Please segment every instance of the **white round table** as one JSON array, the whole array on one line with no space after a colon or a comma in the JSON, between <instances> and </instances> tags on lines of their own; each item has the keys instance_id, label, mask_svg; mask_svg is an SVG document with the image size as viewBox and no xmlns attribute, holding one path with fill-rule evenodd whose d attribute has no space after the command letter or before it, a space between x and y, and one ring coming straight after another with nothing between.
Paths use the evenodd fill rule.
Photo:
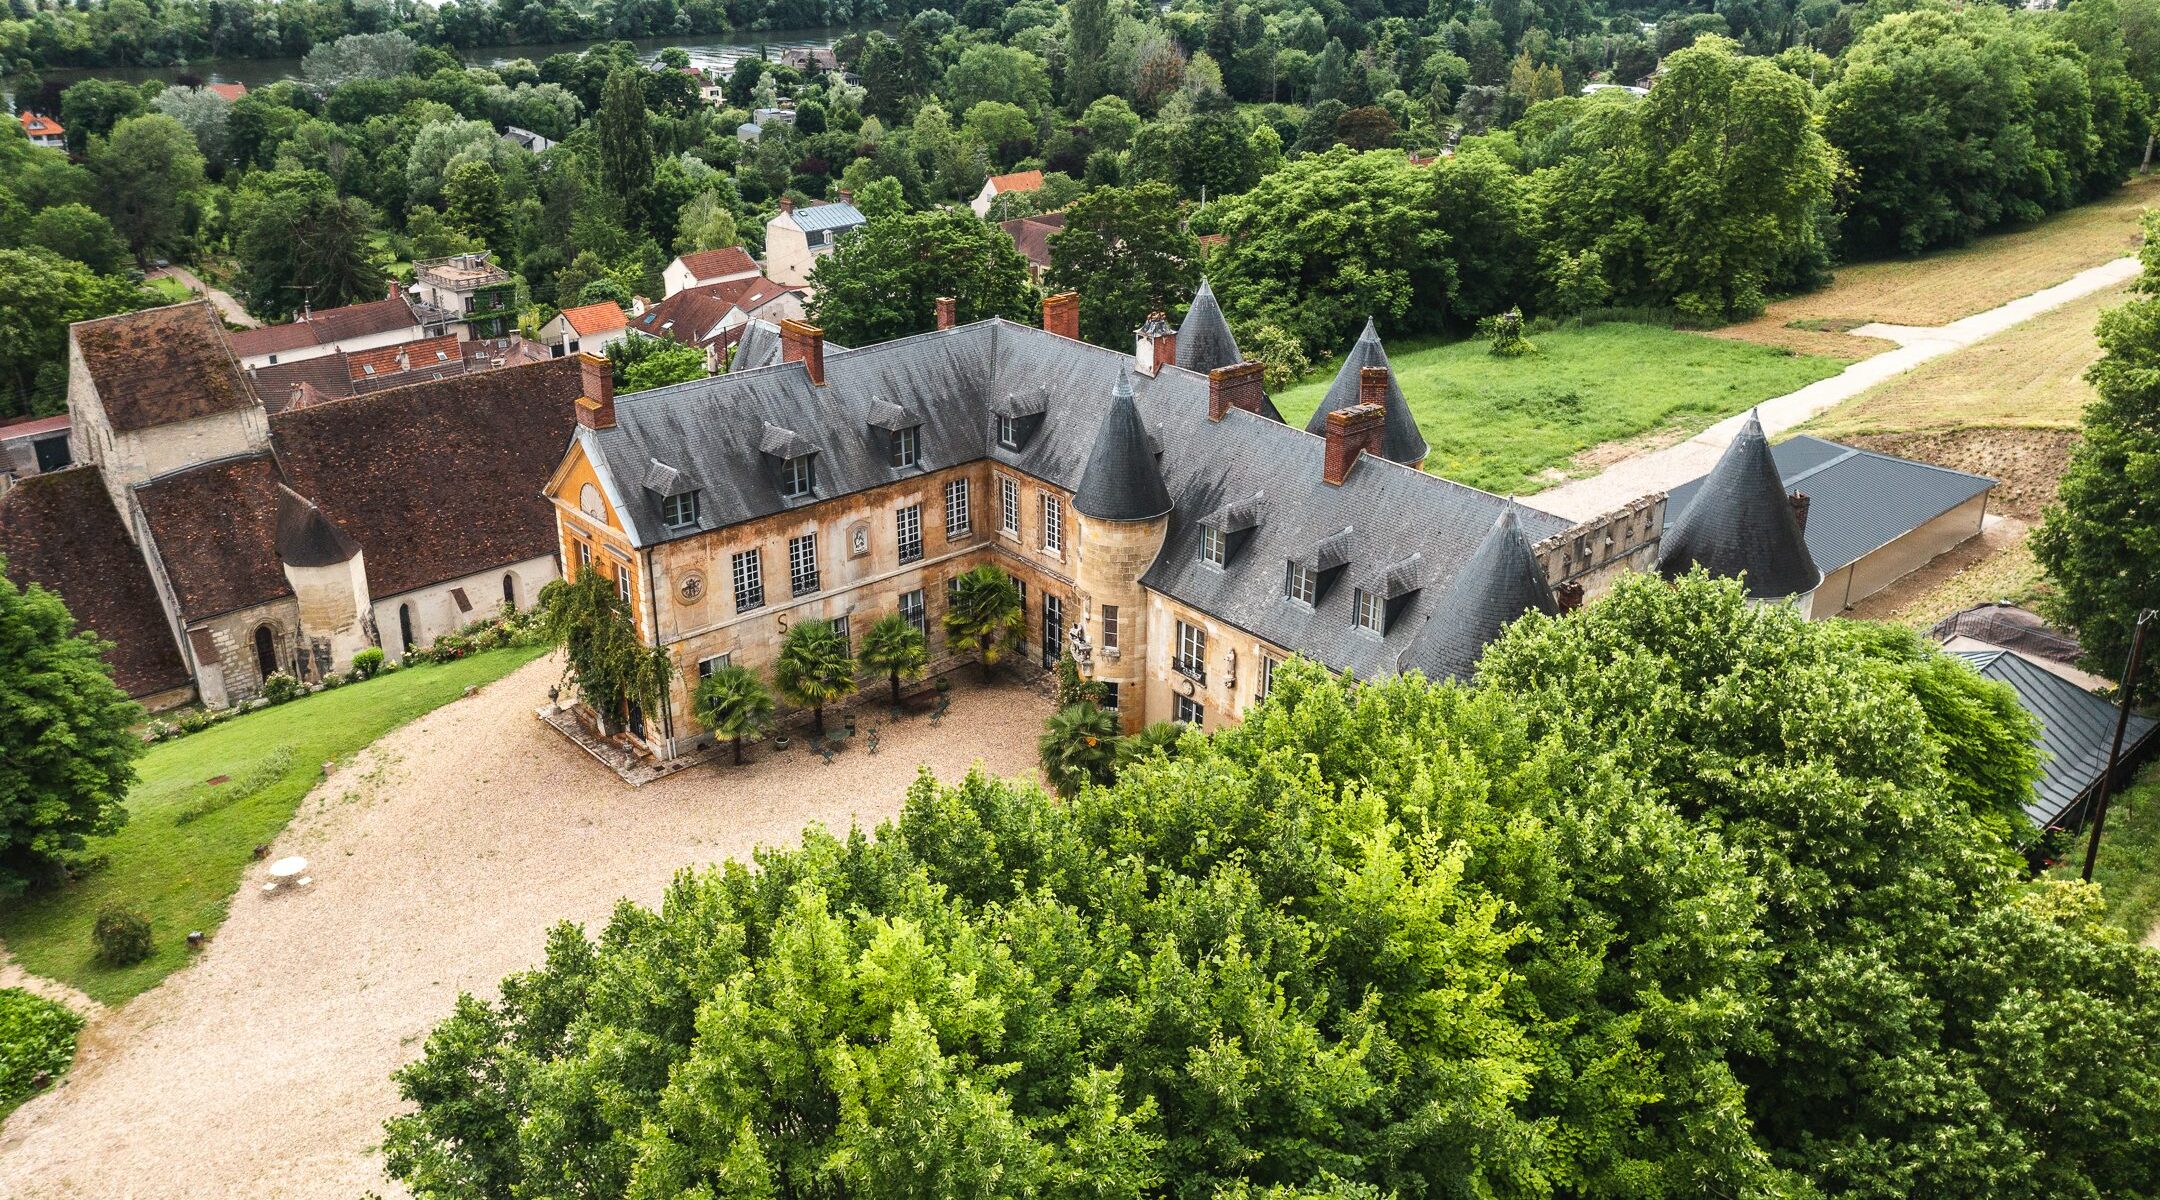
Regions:
<instances>
[{"instance_id":1,"label":"white round table","mask_svg":"<svg viewBox=\"0 0 2160 1200\"><path fill-rule=\"evenodd\" d=\"M307 871L308 863L304 857L290 855L271 864L269 871L272 881L281 884L290 882L302 876Z\"/></svg>"}]
</instances>

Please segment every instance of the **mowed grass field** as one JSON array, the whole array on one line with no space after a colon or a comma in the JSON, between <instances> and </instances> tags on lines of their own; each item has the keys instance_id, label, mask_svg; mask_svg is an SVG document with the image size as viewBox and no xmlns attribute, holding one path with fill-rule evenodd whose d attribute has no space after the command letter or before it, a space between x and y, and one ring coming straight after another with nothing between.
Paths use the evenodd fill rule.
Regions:
<instances>
[{"instance_id":1,"label":"mowed grass field","mask_svg":"<svg viewBox=\"0 0 2160 1200\"><path fill-rule=\"evenodd\" d=\"M1535 334L1536 354L1513 359L1492 356L1485 341L1403 341L1388 346L1389 360L1431 449L1426 470L1498 494L1533 492L1595 469L1575 462L1577 455L1601 445L1662 431L1677 440L1748 407L1839 372L1842 362L1646 324L1610 322ZM1301 426L1318 406L1341 363L1338 358L1273 398L1288 421Z\"/></svg>"},{"instance_id":2,"label":"mowed grass field","mask_svg":"<svg viewBox=\"0 0 2160 1200\"><path fill-rule=\"evenodd\" d=\"M253 847L273 841L323 774L324 763L344 760L392 729L459 697L467 687L492 682L546 652L540 648L512 648L480 654L456 662L413 667L248 714L192 735L151 746L139 764L139 779L128 800L129 822L116 834L94 840L89 850L106 862L78 883L32 895L0 915L0 942L26 970L70 984L105 1004L118 1004L154 986L188 959L185 937L192 929L214 934L252 862ZM131 967L110 967L95 960L89 930L100 907L117 900L149 915L157 945L152 958Z\"/></svg>"},{"instance_id":3,"label":"mowed grass field","mask_svg":"<svg viewBox=\"0 0 2160 1200\"><path fill-rule=\"evenodd\" d=\"M2143 209L2160 204L2160 175L2135 178L2111 195L2028 226L1989 235L1969 245L1918 257L1860 262L1838 267L1832 283L1813 292L1772 303L1760 318L1715 331L1715 335L1848 358L1866 357L1889 347L1885 343L1836 331L1871 322L1935 327L2065 281L2079 272L2136 251Z\"/></svg>"}]
</instances>

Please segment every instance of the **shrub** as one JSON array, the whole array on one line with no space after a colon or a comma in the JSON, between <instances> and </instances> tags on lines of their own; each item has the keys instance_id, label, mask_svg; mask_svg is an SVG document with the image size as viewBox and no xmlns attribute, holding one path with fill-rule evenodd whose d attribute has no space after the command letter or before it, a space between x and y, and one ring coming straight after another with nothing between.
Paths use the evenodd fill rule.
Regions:
<instances>
[{"instance_id":1,"label":"shrub","mask_svg":"<svg viewBox=\"0 0 2160 1200\"><path fill-rule=\"evenodd\" d=\"M304 690L297 679L289 673L280 671L271 673L262 682L261 697L271 705L285 703L304 694Z\"/></svg>"},{"instance_id":2,"label":"shrub","mask_svg":"<svg viewBox=\"0 0 2160 1200\"><path fill-rule=\"evenodd\" d=\"M65 1007L18 988L0 989L0 1111L33 1093L38 1075L57 1076L71 1064L82 1019Z\"/></svg>"},{"instance_id":3,"label":"shrub","mask_svg":"<svg viewBox=\"0 0 2160 1200\"><path fill-rule=\"evenodd\" d=\"M365 680L371 678L383 669L385 662L385 652L379 647L369 646L355 654L351 666L352 677L356 680Z\"/></svg>"},{"instance_id":4,"label":"shrub","mask_svg":"<svg viewBox=\"0 0 2160 1200\"><path fill-rule=\"evenodd\" d=\"M178 719L178 727L181 733L194 733L208 727L211 722L210 714L205 710L195 709L184 713Z\"/></svg>"},{"instance_id":5,"label":"shrub","mask_svg":"<svg viewBox=\"0 0 2160 1200\"><path fill-rule=\"evenodd\" d=\"M325 675L321 681L321 687L326 690L341 687L348 681L346 675L335 671Z\"/></svg>"},{"instance_id":6,"label":"shrub","mask_svg":"<svg viewBox=\"0 0 2160 1200\"><path fill-rule=\"evenodd\" d=\"M1520 357L1535 353L1536 348L1524 334L1524 321L1520 308L1512 308L1504 312L1481 319L1478 324L1480 334L1490 340L1490 354L1502 357Z\"/></svg>"},{"instance_id":7,"label":"shrub","mask_svg":"<svg viewBox=\"0 0 2160 1200\"><path fill-rule=\"evenodd\" d=\"M94 921L92 935L99 959L109 965L126 966L141 962L154 952L154 942L149 918L140 911L116 902L101 907Z\"/></svg>"},{"instance_id":8,"label":"shrub","mask_svg":"<svg viewBox=\"0 0 2160 1200\"><path fill-rule=\"evenodd\" d=\"M475 647L470 639L458 633L453 633L440 636L430 649L430 661L447 662L461 659L473 651Z\"/></svg>"},{"instance_id":9,"label":"shrub","mask_svg":"<svg viewBox=\"0 0 2160 1200\"><path fill-rule=\"evenodd\" d=\"M1248 360L1263 363L1263 385L1271 392L1287 388L1310 372L1312 367L1311 360L1299 338L1275 323L1262 323L1239 332L1239 345Z\"/></svg>"}]
</instances>

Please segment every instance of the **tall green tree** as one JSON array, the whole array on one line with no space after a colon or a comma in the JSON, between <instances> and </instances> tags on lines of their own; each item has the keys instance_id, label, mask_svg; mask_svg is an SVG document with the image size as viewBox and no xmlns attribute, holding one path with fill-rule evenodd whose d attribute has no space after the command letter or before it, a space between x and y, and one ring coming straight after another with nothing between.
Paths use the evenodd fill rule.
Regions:
<instances>
[{"instance_id":1,"label":"tall green tree","mask_svg":"<svg viewBox=\"0 0 2160 1200\"><path fill-rule=\"evenodd\" d=\"M643 69L621 66L609 73L592 126L600 155L600 184L619 204L625 227L635 230L648 229L654 175L654 146L644 96Z\"/></svg>"},{"instance_id":2,"label":"tall green tree","mask_svg":"<svg viewBox=\"0 0 2160 1200\"><path fill-rule=\"evenodd\" d=\"M941 621L951 648L960 653L977 654L985 679L1008 646L1024 636L1026 619L1020 595L1012 577L994 565L985 563L958 576L948 596L947 610Z\"/></svg>"},{"instance_id":3,"label":"tall green tree","mask_svg":"<svg viewBox=\"0 0 2160 1200\"><path fill-rule=\"evenodd\" d=\"M1047 285L1054 290L1079 292L1082 336L1100 345L1119 347L1130 344L1132 333L1152 311L1171 311L1197 288L1200 256L1199 240L1185 227L1177 194L1164 183L1143 183L1129 189L1106 188L1089 191L1067 209L1065 225L1048 239L1052 262Z\"/></svg>"},{"instance_id":4,"label":"tall green tree","mask_svg":"<svg viewBox=\"0 0 2160 1200\"><path fill-rule=\"evenodd\" d=\"M198 195L205 186L204 159L192 135L176 121L159 113L123 119L109 137L92 143L89 162L98 184L96 205L128 243L140 264L157 255L176 252L191 236Z\"/></svg>"},{"instance_id":5,"label":"tall green tree","mask_svg":"<svg viewBox=\"0 0 2160 1200\"><path fill-rule=\"evenodd\" d=\"M107 136L120 121L144 113L148 106L139 87L121 80L92 78L72 83L61 94L59 119L66 131L66 142L70 154L81 155L87 151L90 138Z\"/></svg>"},{"instance_id":6,"label":"tall green tree","mask_svg":"<svg viewBox=\"0 0 2160 1200\"><path fill-rule=\"evenodd\" d=\"M253 174L234 199L231 222L235 247L243 268L244 288L250 309L265 318L285 318L306 303L320 310L382 298L386 277L373 244L377 220L364 201L339 195L330 180L316 172L287 171Z\"/></svg>"},{"instance_id":7,"label":"tall green tree","mask_svg":"<svg viewBox=\"0 0 2160 1200\"><path fill-rule=\"evenodd\" d=\"M2097 330L2103 355L2087 372L2097 394L2082 416L2081 437L2062 480L2057 503L2050 507L2033 540L2034 553L2056 587L2047 602L2050 615L2078 632L2088 669L2112 679L2123 671L2134 620L2144 608L2160 608L2160 215L2146 214L2139 297L2103 314ZM2152 649L2141 694L2160 694L2160 645Z\"/></svg>"},{"instance_id":8,"label":"tall green tree","mask_svg":"<svg viewBox=\"0 0 2160 1200\"><path fill-rule=\"evenodd\" d=\"M1068 112L1080 114L1111 89L1105 71L1115 20L1109 0L1070 0L1066 7L1069 32L1066 44L1063 99Z\"/></svg>"},{"instance_id":9,"label":"tall green tree","mask_svg":"<svg viewBox=\"0 0 2160 1200\"><path fill-rule=\"evenodd\" d=\"M831 622L813 618L790 626L775 662L775 679L781 694L793 703L811 708L814 732L821 736L825 731L823 710L826 705L854 694L858 687L855 672L855 660L847 640Z\"/></svg>"},{"instance_id":10,"label":"tall green tree","mask_svg":"<svg viewBox=\"0 0 2160 1200\"><path fill-rule=\"evenodd\" d=\"M639 636L628 602L621 596L616 582L598 569L582 569L573 580L555 580L544 587L539 598L541 636L564 651L564 679L574 684L585 703L605 720L619 728L634 709L653 713L661 708L673 675L673 665L665 651L645 644Z\"/></svg>"},{"instance_id":11,"label":"tall green tree","mask_svg":"<svg viewBox=\"0 0 2160 1200\"><path fill-rule=\"evenodd\" d=\"M112 832L126 821L125 801L144 744L131 730L143 713L115 684L102 654L110 645L78 627L59 596L35 585L22 589L7 578L5 560L0 558L0 898L13 899L58 868L92 836Z\"/></svg>"},{"instance_id":12,"label":"tall green tree","mask_svg":"<svg viewBox=\"0 0 2160 1200\"><path fill-rule=\"evenodd\" d=\"M41 247L0 250L0 278L7 282L0 290L0 409L11 416L55 414L65 410L67 374L67 331L69 323L144 308L158 301L126 278L96 274L82 263L60 257Z\"/></svg>"},{"instance_id":13,"label":"tall green tree","mask_svg":"<svg viewBox=\"0 0 2160 1200\"><path fill-rule=\"evenodd\" d=\"M42 247L61 257L79 262L100 274L112 274L127 265L128 247L119 237L108 220L86 205L72 203L43 209L32 217L23 235L24 245Z\"/></svg>"},{"instance_id":14,"label":"tall green tree","mask_svg":"<svg viewBox=\"0 0 2160 1200\"><path fill-rule=\"evenodd\" d=\"M935 328L937 298L957 298L960 321L1000 317L1030 321L1035 301L1028 265L1003 230L978 220L966 209L942 209L924 212L894 214L872 220L842 240L835 253L819 259L813 271L811 313L831 338L842 344L865 345Z\"/></svg>"},{"instance_id":15,"label":"tall green tree","mask_svg":"<svg viewBox=\"0 0 2160 1200\"><path fill-rule=\"evenodd\" d=\"M899 613L891 613L880 618L866 631L859 659L864 669L889 676L891 704L896 708L900 705L900 688L903 678L913 678L922 672L928 661L928 644L925 634Z\"/></svg>"},{"instance_id":16,"label":"tall green tree","mask_svg":"<svg viewBox=\"0 0 2160 1200\"><path fill-rule=\"evenodd\" d=\"M1060 795L1070 799L1088 784L1103 785L1112 781L1121 754L1117 713L1084 701L1062 707L1045 722L1045 729L1038 742L1038 759L1044 775Z\"/></svg>"},{"instance_id":17,"label":"tall green tree","mask_svg":"<svg viewBox=\"0 0 2160 1200\"><path fill-rule=\"evenodd\" d=\"M697 717L715 736L730 740L734 765L742 765L742 749L745 738L757 735L771 723L775 705L771 694L756 674L747 667L730 664L719 668L698 682L692 698L692 706Z\"/></svg>"}]
</instances>

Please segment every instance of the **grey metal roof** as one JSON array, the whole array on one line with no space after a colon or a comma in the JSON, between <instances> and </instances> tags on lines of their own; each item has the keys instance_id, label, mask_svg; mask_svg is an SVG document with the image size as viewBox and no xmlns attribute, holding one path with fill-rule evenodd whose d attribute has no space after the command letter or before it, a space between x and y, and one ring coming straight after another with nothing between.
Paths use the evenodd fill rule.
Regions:
<instances>
[{"instance_id":1,"label":"grey metal roof","mask_svg":"<svg viewBox=\"0 0 2160 1200\"><path fill-rule=\"evenodd\" d=\"M1306 426L1308 432L1325 435L1327 413L1360 404L1361 370L1368 367L1389 368L1390 376L1385 402L1386 418L1383 454L1393 461L1408 464L1421 463L1428 453L1428 446L1394 375L1373 321L1369 318L1366 326Z\"/></svg>"},{"instance_id":2,"label":"grey metal roof","mask_svg":"<svg viewBox=\"0 0 2160 1200\"><path fill-rule=\"evenodd\" d=\"M1984 677L2009 685L2021 703L2041 724L2039 743L2044 753L2041 774L2032 799L2025 806L2026 814L2041 828L2057 823L2080 804L2100 780L2111 747L2117 714L2115 706L2008 649L1953 651ZM2160 722L2133 713L2125 736L2124 758L2132 763Z\"/></svg>"},{"instance_id":3,"label":"grey metal roof","mask_svg":"<svg viewBox=\"0 0 2160 1200\"><path fill-rule=\"evenodd\" d=\"M788 216L804 232L815 232L827 230L847 230L867 223L864 215L851 204L836 202L798 207Z\"/></svg>"},{"instance_id":4,"label":"grey metal roof","mask_svg":"<svg viewBox=\"0 0 2160 1200\"><path fill-rule=\"evenodd\" d=\"M1820 585L1823 575L1809 554L1759 421L1751 414L1736 437L1663 534L1659 570L1670 579L1698 565L1718 577L1744 577L1748 595L1765 600L1807 594ZM1668 497L1667 512L1676 507Z\"/></svg>"},{"instance_id":5,"label":"grey metal roof","mask_svg":"<svg viewBox=\"0 0 2160 1200\"><path fill-rule=\"evenodd\" d=\"M1203 278L1178 331L1176 347L1176 365L1204 375L1211 370L1243 361L1240 350L1208 282Z\"/></svg>"},{"instance_id":6,"label":"grey metal roof","mask_svg":"<svg viewBox=\"0 0 2160 1200\"><path fill-rule=\"evenodd\" d=\"M1149 436L1135 402L1130 368L1122 370L1112 392L1109 408L1100 422L1078 487L1073 496L1073 507L1084 515L1102 520L1125 521L1150 520L1167 514L1173 508Z\"/></svg>"},{"instance_id":7,"label":"grey metal roof","mask_svg":"<svg viewBox=\"0 0 2160 1200\"><path fill-rule=\"evenodd\" d=\"M1809 556L1827 576L1996 486L1993 479L1801 435L1774 446L1771 454L1785 491L1806 493L1810 502L1804 537ZM1704 480L1697 479L1670 490L1666 510L1669 522L1688 505Z\"/></svg>"},{"instance_id":8,"label":"grey metal roof","mask_svg":"<svg viewBox=\"0 0 2160 1200\"><path fill-rule=\"evenodd\" d=\"M1559 611L1546 577L1536 562L1530 540L1523 533L1521 518L1531 512L1511 505L1503 509L1438 606L1434 616L1400 659L1401 670L1418 670L1430 679L1469 678L1486 646L1510 624L1532 610L1554 615Z\"/></svg>"},{"instance_id":9,"label":"grey metal roof","mask_svg":"<svg viewBox=\"0 0 2160 1200\"><path fill-rule=\"evenodd\" d=\"M984 457L1078 493L1120 374L1130 369L1131 356L996 319L827 355L825 387L814 387L800 363L782 363L617 397L615 428L575 431L635 542L645 545L788 510L760 456L766 424L790 431L817 449L817 496L827 499ZM1484 492L1368 456L1340 487L1322 481L1323 439L1240 409L1209 422L1206 377L1173 366L1152 378L1133 377L1134 408L1151 444L1175 448L1158 462L1170 509L1165 547L1142 581L1148 586L1268 641L1364 676L1392 674L1396 661L1508 502ZM1426 583L1380 637L1351 627L1351 583L1331 588L1310 608L1285 598L1286 564L1341 534L1331 548L1344 562L1383 566L1422 554ZM615 481L637 481L654 457L674 465L701 494L694 529L662 528L656 499L620 495ZM896 470L868 424L873 401L903 396L923 417L917 467ZM1202 519L1265 491L1266 512L1219 569L1197 561ZM1019 451L996 445L993 408L1006 396L1046 398L1040 427ZM1569 528L1560 517L1525 509L1519 513L1524 535L1535 541Z\"/></svg>"}]
</instances>

